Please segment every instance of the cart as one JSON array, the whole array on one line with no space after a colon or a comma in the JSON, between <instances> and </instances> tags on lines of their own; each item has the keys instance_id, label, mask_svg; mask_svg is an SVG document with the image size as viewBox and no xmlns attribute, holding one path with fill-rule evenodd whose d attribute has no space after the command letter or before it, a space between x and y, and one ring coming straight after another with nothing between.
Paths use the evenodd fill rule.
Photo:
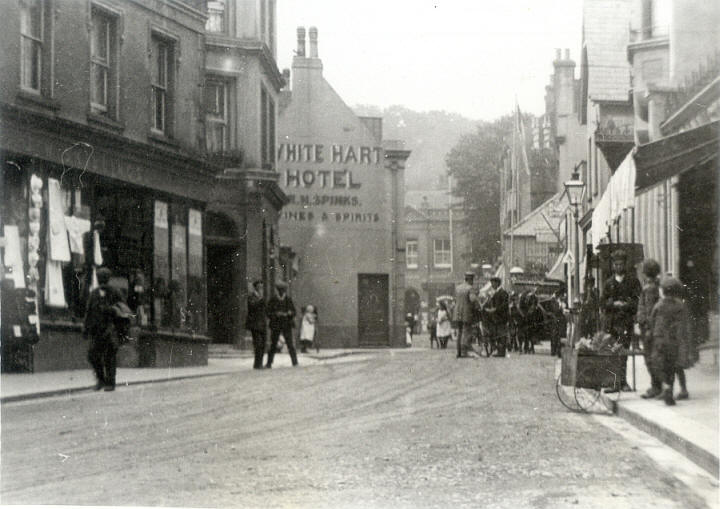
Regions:
<instances>
[{"instance_id":1,"label":"cart","mask_svg":"<svg viewBox=\"0 0 720 509\"><path fill-rule=\"evenodd\" d=\"M621 385L620 374L627 357L627 353L619 354L581 350L570 345L565 345L562 350L561 372L556 381L556 393L561 403L570 410L587 412L597 408L600 401L609 411L614 411L620 393Z\"/></svg>"}]
</instances>

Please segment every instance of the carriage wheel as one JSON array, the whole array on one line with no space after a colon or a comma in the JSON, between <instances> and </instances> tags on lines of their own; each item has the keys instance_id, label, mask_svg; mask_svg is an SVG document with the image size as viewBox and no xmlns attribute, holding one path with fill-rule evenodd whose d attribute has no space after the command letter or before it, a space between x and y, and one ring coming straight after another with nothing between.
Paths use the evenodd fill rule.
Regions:
<instances>
[{"instance_id":1,"label":"carriage wheel","mask_svg":"<svg viewBox=\"0 0 720 509\"><path fill-rule=\"evenodd\" d=\"M574 387L562 385L561 380L561 376L558 376L556 382L556 393L561 403L567 408L572 411L577 412L581 411L581 408L579 407L575 398Z\"/></svg>"},{"instance_id":2,"label":"carriage wheel","mask_svg":"<svg viewBox=\"0 0 720 509\"><path fill-rule=\"evenodd\" d=\"M595 389L583 388L574 387L574 391L575 399L578 405L582 410L587 412L593 409L598 402L600 395L600 391Z\"/></svg>"}]
</instances>

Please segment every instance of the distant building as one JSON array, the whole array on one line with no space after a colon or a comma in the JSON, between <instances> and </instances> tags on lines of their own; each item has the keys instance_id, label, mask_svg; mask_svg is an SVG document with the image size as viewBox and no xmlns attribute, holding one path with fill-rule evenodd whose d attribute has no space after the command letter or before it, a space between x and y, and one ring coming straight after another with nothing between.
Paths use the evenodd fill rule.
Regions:
<instances>
[{"instance_id":1,"label":"distant building","mask_svg":"<svg viewBox=\"0 0 720 509\"><path fill-rule=\"evenodd\" d=\"M322 346L339 347L372 346L400 346L405 344L403 315L404 281L404 239L403 235L404 163L410 153L401 143L383 139L381 118L357 117L323 77L321 60L318 55L318 31L314 28L309 28L309 51L304 28L299 28L297 52L293 60L292 88L283 92L278 127L277 163L280 173L280 185L290 199L280 219L280 237L283 246L291 247L296 254L291 290L297 306L312 304L319 310L319 341Z\"/></svg>"},{"instance_id":2,"label":"distant building","mask_svg":"<svg viewBox=\"0 0 720 509\"><path fill-rule=\"evenodd\" d=\"M406 270L405 313L418 314L437 304L437 299L446 296L454 297L456 284L462 283L465 271L474 270L479 280L483 277L479 268L471 265L472 259L470 238L465 219L462 203L455 197L451 198L446 190L409 191L406 193L405 222L405 256Z\"/></svg>"}]
</instances>

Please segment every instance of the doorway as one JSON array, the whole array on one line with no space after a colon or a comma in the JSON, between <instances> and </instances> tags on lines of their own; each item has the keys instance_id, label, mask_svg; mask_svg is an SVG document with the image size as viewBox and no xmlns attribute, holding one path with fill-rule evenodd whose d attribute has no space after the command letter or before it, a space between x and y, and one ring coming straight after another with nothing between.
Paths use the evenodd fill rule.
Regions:
<instances>
[{"instance_id":1,"label":"doorway","mask_svg":"<svg viewBox=\"0 0 720 509\"><path fill-rule=\"evenodd\" d=\"M236 328L235 323L239 316L239 311L236 307L237 298L233 282L233 276L232 263L236 249L232 246L212 245L207 245L207 299L208 321L208 333L214 343L234 343L233 333Z\"/></svg>"},{"instance_id":2,"label":"doorway","mask_svg":"<svg viewBox=\"0 0 720 509\"><path fill-rule=\"evenodd\" d=\"M358 274L358 329L360 346L387 346L389 342L389 287L387 274Z\"/></svg>"}]
</instances>

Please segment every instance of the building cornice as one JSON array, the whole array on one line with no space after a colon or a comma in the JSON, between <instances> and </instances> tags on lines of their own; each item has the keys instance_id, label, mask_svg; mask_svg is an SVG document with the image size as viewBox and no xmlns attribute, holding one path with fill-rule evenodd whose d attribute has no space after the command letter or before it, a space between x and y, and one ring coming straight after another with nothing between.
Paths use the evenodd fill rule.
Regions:
<instances>
[{"instance_id":1,"label":"building cornice","mask_svg":"<svg viewBox=\"0 0 720 509\"><path fill-rule=\"evenodd\" d=\"M280 174L278 172L253 168L228 168L217 178L221 180L226 179L231 180L242 181L248 194L258 194L263 196L268 199L276 210L280 210L285 205L289 203L289 198L280 187L278 183Z\"/></svg>"},{"instance_id":2,"label":"building cornice","mask_svg":"<svg viewBox=\"0 0 720 509\"><path fill-rule=\"evenodd\" d=\"M266 74L278 93L285 85L285 81L281 73L278 68L277 63L272 53L266 44L260 40L254 39L235 38L223 35L212 34L206 34L206 47L211 50L214 48L225 51L229 48L239 55L245 55L258 58Z\"/></svg>"},{"instance_id":3,"label":"building cornice","mask_svg":"<svg viewBox=\"0 0 720 509\"><path fill-rule=\"evenodd\" d=\"M159 15L166 17L191 29L203 33L207 17L205 13L190 6L179 0L130 0L135 4L147 10ZM153 4L163 4L183 15L188 17L193 21L199 24L199 26L193 26L183 23L179 20L168 15L163 11L153 8Z\"/></svg>"},{"instance_id":4,"label":"building cornice","mask_svg":"<svg viewBox=\"0 0 720 509\"><path fill-rule=\"evenodd\" d=\"M629 43L627 47L627 56L629 61L632 62L634 54L638 52L659 49L666 47L669 47L669 37L662 37L660 38L652 38L636 42Z\"/></svg>"},{"instance_id":5,"label":"building cornice","mask_svg":"<svg viewBox=\"0 0 720 509\"><path fill-rule=\"evenodd\" d=\"M208 163L205 159L178 148L166 148L158 144L140 142L101 128L94 127L8 103L0 102L0 107L3 129L12 129L11 124L24 127L40 134L50 133L64 139L68 139L78 142L85 142L92 146L116 151L125 157L149 165L160 167L173 174L196 181L210 181L220 169Z\"/></svg>"}]
</instances>

